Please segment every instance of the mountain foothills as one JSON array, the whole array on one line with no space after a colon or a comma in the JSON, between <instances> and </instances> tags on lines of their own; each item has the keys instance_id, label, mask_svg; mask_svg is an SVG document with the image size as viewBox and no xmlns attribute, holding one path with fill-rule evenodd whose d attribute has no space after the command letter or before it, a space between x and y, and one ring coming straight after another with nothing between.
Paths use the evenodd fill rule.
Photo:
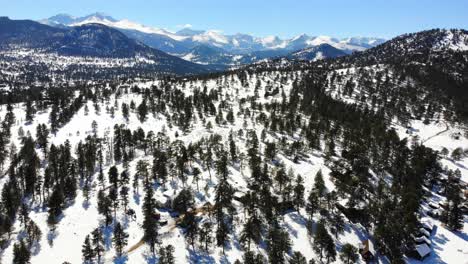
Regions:
<instances>
[{"instance_id":1,"label":"mountain foothills","mask_svg":"<svg viewBox=\"0 0 468 264\"><path fill-rule=\"evenodd\" d=\"M330 38L301 36L287 41L274 37L264 39L245 35L224 36L218 32L186 29L173 33L97 14L82 18L60 15L40 22L0 18L0 257L2 263L242 263L250 264L361 263L459 263L466 256L468 244L468 192L468 31L460 29L436 29L402 35L382 43L375 39L334 40ZM174 44L172 51L162 49L164 40Z\"/></svg>"},{"instance_id":2,"label":"mountain foothills","mask_svg":"<svg viewBox=\"0 0 468 264\"><path fill-rule=\"evenodd\" d=\"M0 20L0 55L6 59L12 58L14 62L23 61L34 64L42 56L46 65L48 59L54 68L56 64L66 65L88 65L98 67L116 68L122 66L122 71L129 67L134 69L135 64L141 70L155 72L162 72L183 74L188 73L198 73L207 72L204 67L167 54L163 52L149 47L129 38L119 31L100 24L88 24L81 26L69 28L55 28L27 20L11 20L3 16ZM88 63L82 62L74 62L74 58L97 58Z\"/></svg>"}]
</instances>

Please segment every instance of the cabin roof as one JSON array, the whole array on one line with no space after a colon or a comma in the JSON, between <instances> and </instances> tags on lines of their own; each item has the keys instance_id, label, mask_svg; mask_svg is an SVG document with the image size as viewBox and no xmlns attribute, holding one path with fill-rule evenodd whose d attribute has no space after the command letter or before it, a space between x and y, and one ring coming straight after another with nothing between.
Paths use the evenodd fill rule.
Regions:
<instances>
[{"instance_id":1,"label":"cabin roof","mask_svg":"<svg viewBox=\"0 0 468 264\"><path fill-rule=\"evenodd\" d=\"M419 254L421 258L423 258L428 255L430 254L431 250L429 246L425 244L420 244L416 246L416 250L418 254Z\"/></svg>"}]
</instances>

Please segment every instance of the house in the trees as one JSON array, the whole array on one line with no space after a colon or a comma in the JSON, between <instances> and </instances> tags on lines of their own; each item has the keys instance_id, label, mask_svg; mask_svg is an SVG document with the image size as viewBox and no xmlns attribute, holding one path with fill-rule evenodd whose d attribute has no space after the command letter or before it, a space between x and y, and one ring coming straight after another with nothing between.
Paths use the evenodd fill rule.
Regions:
<instances>
[{"instance_id":1,"label":"house in the trees","mask_svg":"<svg viewBox=\"0 0 468 264\"><path fill-rule=\"evenodd\" d=\"M373 242L370 240L368 239L364 241L363 242L360 247L359 252L364 260L367 262L369 262L373 260L375 258L376 254L375 248Z\"/></svg>"},{"instance_id":2,"label":"house in the trees","mask_svg":"<svg viewBox=\"0 0 468 264\"><path fill-rule=\"evenodd\" d=\"M408 256L422 261L423 260L429 256L431 252L431 248L426 244L424 243L420 244L416 244L414 248L407 254Z\"/></svg>"},{"instance_id":3,"label":"house in the trees","mask_svg":"<svg viewBox=\"0 0 468 264\"><path fill-rule=\"evenodd\" d=\"M425 244L429 246L433 245L432 244L430 240L426 237L425 236L421 236L417 237L415 235L414 240L415 244L419 245L421 244Z\"/></svg>"},{"instance_id":4,"label":"house in the trees","mask_svg":"<svg viewBox=\"0 0 468 264\"><path fill-rule=\"evenodd\" d=\"M425 229L428 233L429 231L429 234L431 234L435 228L435 225L429 222L422 222L421 225L421 227Z\"/></svg>"}]
</instances>

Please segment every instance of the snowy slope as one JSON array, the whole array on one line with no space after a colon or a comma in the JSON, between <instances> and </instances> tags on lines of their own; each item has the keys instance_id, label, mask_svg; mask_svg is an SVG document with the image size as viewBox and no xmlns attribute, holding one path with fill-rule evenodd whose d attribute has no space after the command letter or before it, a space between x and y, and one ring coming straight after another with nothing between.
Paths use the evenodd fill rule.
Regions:
<instances>
[{"instance_id":1,"label":"snowy slope","mask_svg":"<svg viewBox=\"0 0 468 264\"><path fill-rule=\"evenodd\" d=\"M231 129L236 131L243 127L248 130L252 129L259 134L264 127L249 119L238 117L233 125L215 125L211 131L206 129L201 120L195 120L189 133L185 133L176 127L171 127L165 117L160 115L151 116L143 124L138 120L135 112L131 113L128 123L122 116L121 109L117 110L114 117L104 110L107 106L105 102L100 103L101 112L97 113L92 102L88 102L89 114L85 113L84 107L55 135L50 136L51 143L60 144L67 140L74 146L92 132L91 123L97 121L99 137L111 136L114 124L124 124L133 131L140 127L147 131L162 132L173 141L177 138L186 144L195 142L201 138L218 133L226 140ZM86 235L99 225L101 217L97 214L95 194L99 188L95 179L92 198L89 205L85 204L81 191L73 204L69 205L55 231L48 230L46 222L47 213L37 206L29 216L41 227L43 234L39 249L32 256L31 263L44 263L59 264L65 261L81 263L81 246ZM168 220L168 225L161 228L159 232L163 245L175 245L176 263L232 263L237 259L241 259L242 253L237 243L240 229L235 227L231 245L224 256L219 249L206 253L192 250L183 238L183 230L174 224L175 218L161 210L162 218ZM254 94L255 83L260 82L259 94L264 94L268 85L282 86L285 93L289 94L292 85L290 81L283 83L274 81L275 71L265 76L254 76L248 87L243 86L236 77L227 76L205 82L201 81L182 83L178 86L185 94L190 95L197 88L217 89L219 83L225 83L233 77L235 82L226 85L223 96L233 107L235 112L239 111L238 103L239 99ZM438 228L432 238L434 245L434 254L422 263L456 263L466 255L467 222L462 233L456 234L444 228L439 222L435 222ZM119 209L118 219L125 227L130 236L127 249L132 249L122 261L129 263L154 262L146 244L138 246L142 235L142 222L141 201L143 193L131 197L129 206L136 210L136 221L129 220ZM286 167L303 176L306 188L306 198L310 191L317 171L321 169L325 177L325 184L329 191L336 188L328 175L330 171L324 162L323 153L319 152L307 153L306 159L296 163L280 153L277 158L285 163ZM312 241L305 227L306 215L303 210L301 213L291 212L285 215L282 225L291 237L293 250L302 252L308 260L319 258L311 249ZM416 121L411 124L420 140L424 140L425 144L436 149L445 146L451 150L458 146L466 146L468 142L466 138L456 141L449 137L451 132L458 131L456 127L450 126L446 133L444 124L435 124L425 125ZM195 162L194 166L201 168L203 172L200 181L200 191L196 191L196 207L200 207L207 201L213 202L216 177L211 178L201 163ZM12 130L12 135L17 135L20 127L34 136L36 125L48 122L49 111L38 113L33 123L29 124L24 121L24 105L15 105L14 113L17 117L17 121ZM337 238L337 251L345 242L355 245L369 236L364 228L346 221L345 232ZM165 185L156 187L155 198L163 204L169 197L173 198L182 189L182 183L176 178ZM237 166L229 166L229 181L239 192L246 191L248 168L241 169ZM134 101L137 106L142 100L141 95L130 93L111 97L110 104L120 105ZM107 244L104 263L122 263L114 260L115 252L110 242L112 226L105 230ZM450 165L451 161L445 158L444 164L461 168L464 181L468 179L468 158ZM129 172L133 176L138 160L152 160L138 150L137 158L130 163ZM10 263L12 258L12 242L2 255L2 263ZM246 136L238 136L236 140L240 151L246 152ZM235 202L238 212L238 224L243 223L246 219L240 204ZM141 83L131 83L142 88L161 83L158 81ZM281 94L266 98L260 97L259 102L268 102L279 99ZM404 127L396 126L401 138L407 137ZM21 146L18 137L13 137L14 145ZM188 183L195 190L197 189L193 180L189 178ZM3 118L6 111L2 106L0 117ZM104 174L106 175L111 164L106 164ZM278 135L268 134L267 139L273 139ZM206 121L210 121L215 124L214 117L208 117ZM412 259L407 259L411 263L420 263ZM264 247L255 249L264 253ZM124 168L118 165L119 173ZM19 235L14 233L13 238L17 239ZM209 221L205 215L202 221ZM20 228L17 222L16 229Z\"/></svg>"},{"instance_id":2,"label":"snowy slope","mask_svg":"<svg viewBox=\"0 0 468 264\"><path fill-rule=\"evenodd\" d=\"M45 263L58 264L68 261L72 263L81 263L81 246L86 235L98 226L100 217L97 212L95 195L99 187L95 186L90 204L86 205L80 192L75 202L64 211L64 215L55 231L48 230L46 222L47 212L37 208L29 215L41 228L43 232L40 249L32 256L31 263ZM92 103L88 101L89 114L85 115L84 107L79 111L68 124L61 128L57 134L51 138L51 143L60 144L67 140L74 145L91 133L91 124L94 119L98 124L99 137L112 132L114 124L127 124L128 128L135 129L141 127L146 131L152 131L156 133L164 130L171 140L175 140L175 132L181 135L177 138L187 144L196 141L202 137L217 133L226 138L232 128L236 130L243 126L242 118L238 118L233 126L215 126L213 131L207 131L204 125L199 122L195 122L189 134L185 134L177 128L169 128L166 119L160 116L150 116L144 124L137 119L135 112L131 114L128 123L123 118L121 112L117 111L114 118L103 110L100 114L96 114ZM180 229L173 224L174 220L167 214L162 211L162 217L169 220L168 226L162 227L159 233L164 245L171 244L175 246L176 263L197 263L203 259L209 262L223 263L227 260L230 264L242 256L240 249L235 246L227 250L225 257L218 250L211 252L209 256L197 251L192 251L186 244ZM293 212L285 216L284 226L290 231L294 250L300 250L309 259L318 257L310 250L311 240L304 225L305 221L305 211L299 215ZM325 165L320 153L311 153L308 159L297 164L282 155L278 156L286 165L304 177L307 195L313 183L313 179L317 171L321 169L325 176L330 172ZM136 210L136 221L132 221L119 214L118 220L124 224L129 235L129 248L138 243L142 235L141 225L142 221L141 202L142 192L139 197L135 196L131 199L130 207ZM13 135L18 134L19 127L23 126L24 132L34 135L36 124L48 122L48 111L36 115L35 120L32 124L26 124L23 118L25 113L22 105L16 105L14 112L19 120L12 130ZM213 202L214 187L217 181L215 176L211 181L208 172L204 171L201 178L200 186L208 186L207 194L201 189L195 194L197 206L202 206L207 200ZM168 196L173 197L182 187L180 180L175 180L162 187L157 187L155 195L156 199L161 202L165 202ZM246 190L247 168L242 171L235 167L230 167L230 181L239 191ZM346 231L340 238L340 244L347 242L355 244L363 237L361 227L348 223ZM146 244L129 253L127 257L127 263L142 263L152 259ZM235 90L239 89L240 94L244 96L253 95L253 89L242 87L237 80L232 89L227 89L227 95L237 98ZM129 94L116 99L119 105L124 102L129 104L132 100L137 104L142 100L140 95ZM139 152L136 159L131 162L129 171L132 176L139 159L151 160ZM109 242L105 256L105 263L112 263L114 254L113 249ZM9 263L12 257L12 245L3 252L2 262ZM248 120L248 129L262 130L263 127ZM238 137L239 150L245 151L245 137ZM203 83L199 82L184 91L189 94L197 87L202 87ZM263 87L260 93L264 92L267 81L271 82L270 78L260 78ZM333 183L326 177L325 182L330 191L334 189ZM217 81L213 80L206 84L209 89L214 89ZM137 83L141 87L150 87L151 83ZM284 86L284 91L288 94L291 83ZM196 191L195 183L189 180L188 184ZM110 240L111 228L104 232ZM107 171L111 164L107 164L103 173L107 176ZM240 212L238 221L243 222L243 214ZM13 144L22 145L16 137ZM235 228L235 236L239 235L240 229ZM0 118L4 115L6 109L2 108ZM214 123L214 116L206 120ZM265 102L275 98L259 99ZM54 243L48 242L49 237ZM202 168L201 163L196 165ZM100 109L105 109L104 104ZM122 171L122 166L117 167Z\"/></svg>"}]
</instances>

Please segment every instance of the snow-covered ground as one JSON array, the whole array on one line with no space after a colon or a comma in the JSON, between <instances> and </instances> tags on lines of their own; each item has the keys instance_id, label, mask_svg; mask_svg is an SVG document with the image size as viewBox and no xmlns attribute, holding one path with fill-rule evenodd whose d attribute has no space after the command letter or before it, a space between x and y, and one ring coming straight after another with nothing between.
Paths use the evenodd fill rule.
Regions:
<instances>
[{"instance_id":1,"label":"snow-covered ground","mask_svg":"<svg viewBox=\"0 0 468 264\"><path fill-rule=\"evenodd\" d=\"M100 112L96 113L92 102L88 102L89 114L85 113L84 107L55 135L51 135L50 143L61 144L68 139L73 147L92 132L91 122L97 121L99 137L112 136L114 124L126 124L127 128L134 130L140 127L146 132L164 132L173 142L176 138L187 144L216 133L226 139L231 130L236 131L244 127L244 118L237 116L234 125L216 125L214 117L207 118L214 126L212 130L207 130L201 120L196 120L187 134L175 127L171 127L164 116L150 114L144 124L139 121L135 112L131 112L129 121L124 120L120 106L113 117L105 111L106 105L101 103ZM55 231L51 231L47 225L47 212L36 206L30 216L39 226L43 233L38 251L33 252L31 263L41 263L60 264L66 261L73 263L82 263L82 245L86 235L98 226L103 217L98 214L96 194L99 189L95 181L90 203L86 204L80 190L74 203L67 207ZM175 225L175 220L167 212L161 211L162 218L168 220L168 224L158 231L163 245L175 245L176 263L232 263L238 259L242 259L242 252L238 240L240 228L236 228L224 256L219 248L207 254L192 250L186 243L181 229ZM141 208L143 194L131 195L129 207L136 211L136 220L131 220L119 209L118 221L123 223L129 236L127 249L134 249L123 259L114 261L115 252L111 244L112 226L104 231L106 243L105 263L154 263L148 247L144 244L136 248L143 235L141 226L143 219ZM448 230L437 221L431 220L438 226L432 237L433 254L422 263L467 263L466 258L468 256L467 221L462 232L454 233ZM458 141L449 136L460 129L445 125L445 123L425 125L421 122L412 122L413 133L428 146L438 150L445 146L450 152L457 147L468 147L468 139L462 137ZM314 183L314 177L318 170L322 170L327 188L332 191L335 187L328 175L330 171L324 163L322 152L307 153L308 157L298 163L293 162L279 153L278 158L289 168L303 177L307 197ZM305 212L292 212L285 215L282 225L290 235L293 251L300 251L308 259L319 259L312 249L312 239L305 228L306 216ZM224 96L229 96L235 113L239 111L238 99L254 94L253 88L258 79L261 83L259 103L281 98L281 92L274 97L264 98L266 85L281 86L273 78L276 74L272 74L266 78L255 77L249 87L243 87L237 79ZM12 141L17 146L21 145L18 135L19 128L23 127L24 132L35 136L36 125L49 121L49 111L37 113L32 124L27 124L24 120L25 113L23 105L14 105L14 111L17 121L12 130ZM190 176L187 183L195 192L196 206L200 207L208 201L213 203L214 191L217 181L216 177L211 178L207 170L202 172L199 192ZM345 231L337 240L337 249L347 242L356 246L369 236L363 228L347 221ZM182 184L177 178L162 186L158 186L155 191L155 199L164 203L169 197L173 198L182 188ZM229 182L240 192L246 189L248 169L231 166ZM468 158L455 162L448 158L442 161L448 168L461 170L463 181L468 182ZM120 105L134 101L137 106L143 98L139 95L129 93L117 98L111 97L110 104L114 104L114 99ZM208 90L218 88L217 80L212 80L205 83L199 82L186 86L184 93L191 94L194 88L206 86ZM137 158L130 163L129 171L130 175L134 174L137 162L142 159L151 162L150 156L146 156L141 152L137 152ZM246 130L254 130L259 137L264 127L246 118ZM1 256L1 263L12 263L12 242ZM245 152L246 136L239 136L235 139L240 151ZM237 222L241 223L246 220L242 210L238 210ZM400 137L407 137L406 128L396 127ZM291 88L291 83L282 83L282 89L287 95ZM153 84L159 84L157 82L137 83L141 87L149 87ZM6 110L3 106L0 111L0 118L4 116ZM114 164L106 164L104 174L107 175L107 170ZM235 201L235 206L239 209L241 205ZM413 264L419 261L407 259ZM201 164L196 163L193 165L202 168ZM21 229L17 220L16 229ZM6 177L1 180L2 185L6 181ZM119 165L119 173L124 169ZM337 257L336 263L342 263ZM267 139L275 135L269 134ZM258 248L262 253L264 248Z\"/></svg>"}]
</instances>

